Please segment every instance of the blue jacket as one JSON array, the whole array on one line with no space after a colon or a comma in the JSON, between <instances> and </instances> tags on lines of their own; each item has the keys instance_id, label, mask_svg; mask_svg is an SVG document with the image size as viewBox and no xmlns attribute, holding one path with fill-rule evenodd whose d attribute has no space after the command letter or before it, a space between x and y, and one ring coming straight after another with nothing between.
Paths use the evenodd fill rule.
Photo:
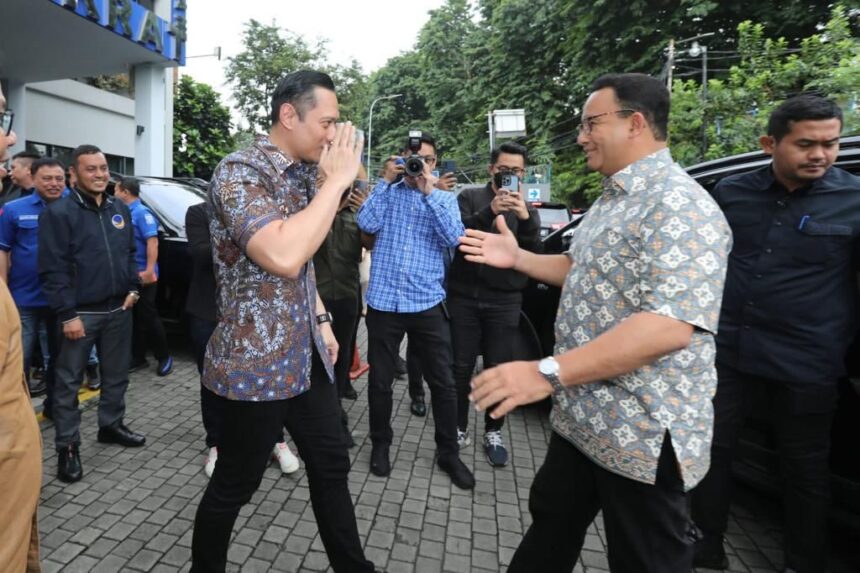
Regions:
<instances>
[{"instance_id":1,"label":"blue jacket","mask_svg":"<svg viewBox=\"0 0 860 573\"><path fill-rule=\"evenodd\" d=\"M105 312L119 308L130 291L139 289L139 280L135 258L134 230L128 208L120 201L105 195L100 207L87 195L74 188L69 195L48 205L39 217L39 236L38 267L43 293L49 305L57 314L59 321L66 322L76 317L79 312Z\"/></svg>"}]
</instances>

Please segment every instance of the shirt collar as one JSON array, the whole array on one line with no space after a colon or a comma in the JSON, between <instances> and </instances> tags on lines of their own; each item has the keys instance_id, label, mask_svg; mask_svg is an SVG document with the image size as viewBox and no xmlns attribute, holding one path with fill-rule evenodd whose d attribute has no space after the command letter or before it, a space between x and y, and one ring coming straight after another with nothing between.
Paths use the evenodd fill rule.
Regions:
<instances>
[{"instance_id":1,"label":"shirt collar","mask_svg":"<svg viewBox=\"0 0 860 573\"><path fill-rule=\"evenodd\" d=\"M295 160L286 154L270 140L269 135L259 135L255 141L255 146L267 159L280 174L284 174L288 170L292 168L296 171L299 176L313 182L315 187L317 172L317 166L314 164L310 164Z\"/></svg>"},{"instance_id":2,"label":"shirt collar","mask_svg":"<svg viewBox=\"0 0 860 573\"><path fill-rule=\"evenodd\" d=\"M778 191L791 196L797 196L810 193L814 193L821 190L825 185L830 176L834 174L834 167L831 165L820 178L816 179L809 183L798 188L791 192L776 178L773 172L773 164L771 163L765 167L761 168L762 185L762 189L769 189Z\"/></svg>"},{"instance_id":3,"label":"shirt collar","mask_svg":"<svg viewBox=\"0 0 860 573\"><path fill-rule=\"evenodd\" d=\"M41 203L44 206L48 205L42 200L40 195L33 189L32 193L27 197L31 205L37 205Z\"/></svg>"},{"instance_id":4,"label":"shirt collar","mask_svg":"<svg viewBox=\"0 0 860 573\"><path fill-rule=\"evenodd\" d=\"M661 170L666 168L674 163L669 148L663 148L628 165L611 176L604 178L603 183L604 190L615 192L623 192L629 194L645 189L643 184L644 179L652 176Z\"/></svg>"}]
</instances>

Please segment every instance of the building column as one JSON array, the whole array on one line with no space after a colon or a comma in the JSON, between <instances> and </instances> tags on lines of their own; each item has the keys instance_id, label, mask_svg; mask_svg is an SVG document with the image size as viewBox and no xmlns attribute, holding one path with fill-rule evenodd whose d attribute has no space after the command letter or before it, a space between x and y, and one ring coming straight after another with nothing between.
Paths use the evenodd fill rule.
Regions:
<instances>
[{"instance_id":1,"label":"building column","mask_svg":"<svg viewBox=\"0 0 860 573\"><path fill-rule=\"evenodd\" d=\"M144 175L162 177L172 176L172 119L173 99L171 69L151 64L143 64L134 67L135 120L137 127L135 142L135 175Z\"/></svg>"},{"instance_id":2,"label":"building column","mask_svg":"<svg viewBox=\"0 0 860 573\"><path fill-rule=\"evenodd\" d=\"M28 122L27 111L26 86L23 82L10 79L7 84L5 96L7 101L7 108L15 113L12 128L17 136L17 142L15 146L11 147L8 151L9 157L26 149L27 131L26 127Z\"/></svg>"}]
</instances>

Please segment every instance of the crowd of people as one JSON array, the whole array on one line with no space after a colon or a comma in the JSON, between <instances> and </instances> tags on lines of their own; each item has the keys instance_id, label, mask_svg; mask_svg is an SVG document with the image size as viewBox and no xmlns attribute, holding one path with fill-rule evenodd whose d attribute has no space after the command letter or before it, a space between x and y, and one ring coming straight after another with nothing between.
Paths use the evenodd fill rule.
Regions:
<instances>
[{"instance_id":1,"label":"crowd of people","mask_svg":"<svg viewBox=\"0 0 860 573\"><path fill-rule=\"evenodd\" d=\"M402 458L391 459L394 379L408 373L412 414L426 416L424 381L429 389L439 469L460 489L474 489L475 477L458 452L471 441L468 426L473 409L483 413L483 450L491 467L504 467L511 456L501 435L505 415L518 406L552 397L552 438L529 494L532 522L511 562L509 571L572 571L590 524L602 510L612 572L688 572L695 566L728 567L723 543L731 494L729 468L746 408L767 408L774 421L784 473L787 572L826 571L829 431L845 349L854 331L860 228L860 179L832 166L838 153L843 113L833 101L813 94L791 98L774 111L760 145L774 160L760 170L724 179L710 195L675 162L668 147L669 92L659 80L640 74L611 74L596 80L584 105L578 139L591 169L603 175L603 192L581 221L565 254L541 253L539 215L508 176L523 178L529 151L517 143L500 144L490 155L487 186L453 194L454 176L437 172L438 144L427 132L386 161L373 188L361 165L362 137L349 122L341 123L334 83L325 73L299 70L284 77L272 95L271 130L248 147L223 158L213 173L207 201L187 210L186 227L193 266L187 306L189 339L197 362L209 481L197 509L192 540L192 571L224 571L233 524L258 487L271 457L289 474L303 461L322 542L334 571L375 571L362 549L347 481L353 437L342 401L359 398L349 378L360 318L364 313L368 336L369 472L385 478ZM107 161L97 146L75 148L68 169L56 159L17 154L11 164L14 184L0 213L0 412L23 420L13 437L0 440L0 517L13 516L0 561L38 570L39 435L28 396L40 389L30 377L42 323L46 416L53 419L60 480L82 480L77 396L94 345L99 359L98 441L140 448L146 439L123 423L129 371L144 366L151 347L159 375L168 375L173 363L154 304L157 287L157 221L141 202L139 181L121 178L110 197ZM562 289L555 329L556 351L538 362L513 360L523 291L529 277ZM1 93L0 160L15 139ZM373 253L365 302L359 267L365 251ZM424 171L406 173L402 156L416 154ZM408 337L407 360L399 355L404 336ZM483 372L474 376L477 356L483 356Z\"/></svg>"}]
</instances>

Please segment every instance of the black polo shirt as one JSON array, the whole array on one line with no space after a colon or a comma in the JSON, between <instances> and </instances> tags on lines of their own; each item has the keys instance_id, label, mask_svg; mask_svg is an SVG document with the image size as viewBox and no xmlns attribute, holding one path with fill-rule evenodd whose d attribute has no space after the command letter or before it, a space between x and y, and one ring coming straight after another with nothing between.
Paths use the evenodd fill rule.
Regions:
<instances>
[{"instance_id":1,"label":"black polo shirt","mask_svg":"<svg viewBox=\"0 0 860 573\"><path fill-rule=\"evenodd\" d=\"M856 277L860 238L860 178L833 166L820 179L792 193L774 179L770 165L752 172L725 178L714 189L714 196L724 212L733 232L733 247L730 254L717 342L717 362L750 374L803 385L834 386L838 377L844 374L844 357L855 331Z\"/></svg>"}]
</instances>

